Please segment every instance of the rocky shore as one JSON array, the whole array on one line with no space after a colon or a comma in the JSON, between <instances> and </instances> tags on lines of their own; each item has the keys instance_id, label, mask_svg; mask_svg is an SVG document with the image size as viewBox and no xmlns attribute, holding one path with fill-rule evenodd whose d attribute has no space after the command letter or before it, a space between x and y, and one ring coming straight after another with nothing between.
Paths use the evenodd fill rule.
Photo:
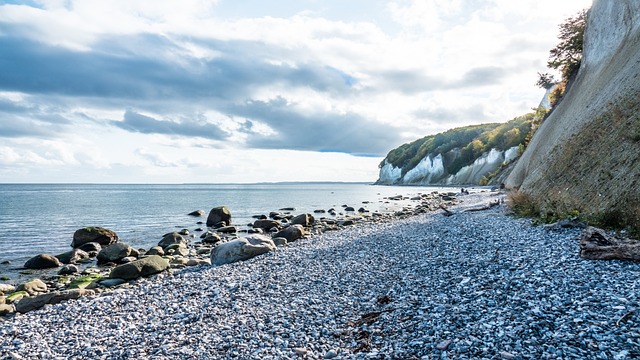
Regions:
<instances>
[{"instance_id":1,"label":"rocky shore","mask_svg":"<svg viewBox=\"0 0 640 360\"><path fill-rule=\"evenodd\" d=\"M579 257L578 238L583 229L531 227L530 220L507 217L498 193L481 193L461 196L462 204L448 207L448 212L435 211L438 205L391 215L395 221L376 221L374 216L356 226L343 225L338 231L321 231L250 259L218 266L203 265L165 270L149 277L141 277L107 289L97 286L75 300L46 305L31 312L0 317L0 352L3 358L131 359L138 358L339 359L420 359L443 358L470 359L628 359L640 357L640 280L640 263L586 260ZM314 233L313 227L306 227L305 232Z\"/></svg>"}]
</instances>

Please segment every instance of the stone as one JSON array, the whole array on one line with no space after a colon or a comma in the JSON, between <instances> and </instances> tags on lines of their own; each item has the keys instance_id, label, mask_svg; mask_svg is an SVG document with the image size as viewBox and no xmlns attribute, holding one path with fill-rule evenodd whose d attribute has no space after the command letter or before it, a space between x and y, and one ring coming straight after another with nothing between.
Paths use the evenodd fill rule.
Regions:
<instances>
[{"instance_id":1,"label":"stone","mask_svg":"<svg viewBox=\"0 0 640 360\"><path fill-rule=\"evenodd\" d=\"M106 229L99 227L89 227L76 230L73 236L73 240L71 245L73 248L77 248L86 243L92 242L96 242L102 246L107 246L112 244L118 242L118 235L114 231Z\"/></svg>"},{"instance_id":2,"label":"stone","mask_svg":"<svg viewBox=\"0 0 640 360\"><path fill-rule=\"evenodd\" d=\"M38 293L45 292L48 290L48 287L42 280L38 279L34 279L19 285L16 289L18 291L25 291L31 296L32 296Z\"/></svg>"},{"instance_id":3,"label":"stone","mask_svg":"<svg viewBox=\"0 0 640 360\"><path fill-rule=\"evenodd\" d=\"M304 356L308 353L308 349L306 348L294 348L294 352L299 356Z\"/></svg>"},{"instance_id":4,"label":"stone","mask_svg":"<svg viewBox=\"0 0 640 360\"><path fill-rule=\"evenodd\" d=\"M303 226L296 224L295 225L291 225L274 234L273 236L274 238L281 237L285 238L288 242L292 242L304 236L305 232Z\"/></svg>"},{"instance_id":5,"label":"stone","mask_svg":"<svg viewBox=\"0 0 640 360\"><path fill-rule=\"evenodd\" d=\"M187 244L187 240L181 235L177 232L173 232L171 233L165 234L158 244L158 246L162 247L164 249L171 245L176 244Z\"/></svg>"},{"instance_id":6,"label":"stone","mask_svg":"<svg viewBox=\"0 0 640 360\"><path fill-rule=\"evenodd\" d=\"M89 255L86 251L76 248L72 250L55 256L61 263L65 264L69 264L76 263L82 260L88 259Z\"/></svg>"},{"instance_id":7,"label":"stone","mask_svg":"<svg viewBox=\"0 0 640 360\"><path fill-rule=\"evenodd\" d=\"M325 354L323 358L326 359L333 359L337 357L338 357L338 353L335 349L331 349L333 350L330 350L326 353Z\"/></svg>"},{"instance_id":8,"label":"stone","mask_svg":"<svg viewBox=\"0 0 640 360\"><path fill-rule=\"evenodd\" d=\"M286 238L282 237L277 237L272 239L275 245L278 246L283 246L287 245L288 242Z\"/></svg>"},{"instance_id":9,"label":"stone","mask_svg":"<svg viewBox=\"0 0 640 360\"><path fill-rule=\"evenodd\" d=\"M205 215L206 212L203 210L195 210L197 211L190 212L188 215L196 217L200 217Z\"/></svg>"},{"instance_id":10,"label":"stone","mask_svg":"<svg viewBox=\"0 0 640 360\"><path fill-rule=\"evenodd\" d=\"M101 264L111 262L118 262L124 258L134 253L134 249L130 246L126 244L122 243L115 243L104 248L98 253L97 260L98 264Z\"/></svg>"},{"instance_id":11,"label":"stone","mask_svg":"<svg viewBox=\"0 0 640 360\"><path fill-rule=\"evenodd\" d=\"M9 304L0 304L0 316L5 316L9 314L11 314L15 312L15 309L13 305Z\"/></svg>"},{"instance_id":12,"label":"stone","mask_svg":"<svg viewBox=\"0 0 640 360\"><path fill-rule=\"evenodd\" d=\"M76 248L88 253L92 253L94 252L97 254L101 249L102 251L102 247L99 243L95 242L89 242L83 244Z\"/></svg>"},{"instance_id":13,"label":"stone","mask_svg":"<svg viewBox=\"0 0 640 360\"><path fill-rule=\"evenodd\" d=\"M210 234L203 238L202 242L204 243L211 244L215 244L221 241L222 239L220 235L216 233L210 233Z\"/></svg>"},{"instance_id":14,"label":"stone","mask_svg":"<svg viewBox=\"0 0 640 360\"><path fill-rule=\"evenodd\" d=\"M169 262L165 259L157 255L150 255L126 264L120 265L112 269L109 278L117 278L127 280L132 280L143 276L147 276L164 271L169 267Z\"/></svg>"},{"instance_id":15,"label":"stone","mask_svg":"<svg viewBox=\"0 0 640 360\"><path fill-rule=\"evenodd\" d=\"M110 288L113 287L126 283L126 280L117 278L112 278L114 279L109 278L107 279L103 279L99 281L99 284L104 287Z\"/></svg>"},{"instance_id":16,"label":"stone","mask_svg":"<svg viewBox=\"0 0 640 360\"><path fill-rule=\"evenodd\" d=\"M189 249L183 244L174 244L169 246L165 249L166 254L167 253L171 253L172 255L176 255L185 256L189 255Z\"/></svg>"},{"instance_id":17,"label":"stone","mask_svg":"<svg viewBox=\"0 0 640 360\"><path fill-rule=\"evenodd\" d=\"M68 264L64 266L58 271L58 275L70 275L74 274L79 273L80 270L79 269L76 265L72 264Z\"/></svg>"},{"instance_id":18,"label":"stone","mask_svg":"<svg viewBox=\"0 0 640 360\"><path fill-rule=\"evenodd\" d=\"M164 249L160 246L154 246L145 253L146 256L155 255L164 256L165 254Z\"/></svg>"},{"instance_id":19,"label":"stone","mask_svg":"<svg viewBox=\"0 0 640 360\"><path fill-rule=\"evenodd\" d=\"M212 264L217 266L234 262L246 260L271 251L275 251L276 247L272 239L266 236L257 234L237 239L219 245L212 250L210 258Z\"/></svg>"},{"instance_id":20,"label":"stone","mask_svg":"<svg viewBox=\"0 0 640 360\"><path fill-rule=\"evenodd\" d=\"M444 340L437 344L436 347L439 350L443 350L441 351L447 350L447 349L451 344L453 341L450 339L446 339L448 340Z\"/></svg>"},{"instance_id":21,"label":"stone","mask_svg":"<svg viewBox=\"0 0 640 360\"><path fill-rule=\"evenodd\" d=\"M237 228L234 226L226 226L217 229L217 232L222 233L228 234L232 234L237 232Z\"/></svg>"},{"instance_id":22,"label":"stone","mask_svg":"<svg viewBox=\"0 0 640 360\"><path fill-rule=\"evenodd\" d=\"M190 233L188 229L183 229L177 233L181 234L180 235L184 236L188 236Z\"/></svg>"},{"instance_id":23,"label":"stone","mask_svg":"<svg viewBox=\"0 0 640 360\"><path fill-rule=\"evenodd\" d=\"M42 269L53 268L58 267L63 265L55 256L48 254L40 254L33 257L25 262L24 267L28 269Z\"/></svg>"},{"instance_id":24,"label":"stone","mask_svg":"<svg viewBox=\"0 0 640 360\"><path fill-rule=\"evenodd\" d=\"M500 355L501 359L510 360L517 358L515 357L517 356L513 354L508 352L501 352Z\"/></svg>"},{"instance_id":25,"label":"stone","mask_svg":"<svg viewBox=\"0 0 640 360\"><path fill-rule=\"evenodd\" d=\"M9 284L0 284L0 292L6 294L15 291L15 287L13 285Z\"/></svg>"},{"instance_id":26,"label":"stone","mask_svg":"<svg viewBox=\"0 0 640 360\"><path fill-rule=\"evenodd\" d=\"M231 224L231 214L229 210L226 206L216 207L211 209L207 219L206 226L211 227L220 222L224 222L227 226Z\"/></svg>"},{"instance_id":27,"label":"stone","mask_svg":"<svg viewBox=\"0 0 640 360\"><path fill-rule=\"evenodd\" d=\"M305 227L308 227L314 224L315 220L314 216L310 214L306 213L308 214L301 214L292 218L289 223L296 225L295 224L301 225Z\"/></svg>"},{"instance_id":28,"label":"stone","mask_svg":"<svg viewBox=\"0 0 640 360\"><path fill-rule=\"evenodd\" d=\"M56 292L53 292L31 297L24 298L17 302L15 306L17 312L24 313L38 309L47 304L56 304L66 300L75 299L85 295L92 295L96 293L92 290L80 289L73 289Z\"/></svg>"},{"instance_id":29,"label":"stone","mask_svg":"<svg viewBox=\"0 0 640 360\"><path fill-rule=\"evenodd\" d=\"M346 206L344 209L346 211L350 212L354 212L355 210L354 208L350 206Z\"/></svg>"},{"instance_id":30,"label":"stone","mask_svg":"<svg viewBox=\"0 0 640 360\"><path fill-rule=\"evenodd\" d=\"M254 222L252 226L256 228L264 229L266 231L268 231L274 228L278 229L282 226L280 222L276 220L266 219L259 219L255 221Z\"/></svg>"}]
</instances>

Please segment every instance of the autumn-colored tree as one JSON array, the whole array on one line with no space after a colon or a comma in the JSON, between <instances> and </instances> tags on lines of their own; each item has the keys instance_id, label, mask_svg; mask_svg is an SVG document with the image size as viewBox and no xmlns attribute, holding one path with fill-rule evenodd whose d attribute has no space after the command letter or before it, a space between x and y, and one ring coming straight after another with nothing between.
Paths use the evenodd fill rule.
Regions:
<instances>
[{"instance_id":1,"label":"autumn-colored tree","mask_svg":"<svg viewBox=\"0 0 640 360\"><path fill-rule=\"evenodd\" d=\"M547 64L548 68L560 70L562 77L562 81L566 82L574 76L579 68L582 59L584 40L584 34L588 10L584 9L579 12L574 16L566 19L564 23L560 25L560 32L558 36L560 41L557 46L550 51L550 56Z\"/></svg>"}]
</instances>

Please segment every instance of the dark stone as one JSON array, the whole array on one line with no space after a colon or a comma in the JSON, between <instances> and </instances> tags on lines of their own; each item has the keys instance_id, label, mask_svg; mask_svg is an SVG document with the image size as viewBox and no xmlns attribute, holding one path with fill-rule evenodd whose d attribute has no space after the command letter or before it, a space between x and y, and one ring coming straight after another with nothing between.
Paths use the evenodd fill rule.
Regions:
<instances>
[{"instance_id":1,"label":"dark stone","mask_svg":"<svg viewBox=\"0 0 640 360\"><path fill-rule=\"evenodd\" d=\"M353 212L356 210L352 207L350 206L348 206L343 209L346 211Z\"/></svg>"},{"instance_id":2,"label":"dark stone","mask_svg":"<svg viewBox=\"0 0 640 360\"><path fill-rule=\"evenodd\" d=\"M67 252L57 255L56 256L57 259L64 264L67 264L76 263L82 260L88 259L89 258L89 254L85 251L82 250L78 248L77 248Z\"/></svg>"},{"instance_id":3,"label":"dark stone","mask_svg":"<svg viewBox=\"0 0 640 360\"><path fill-rule=\"evenodd\" d=\"M255 219L259 219L263 220L269 218L265 215L264 214L260 215L254 215L251 217Z\"/></svg>"},{"instance_id":4,"label":"dark stone","mask_svg":"<svg viewBox=\"0 0 640 360\"><path fill-rule=\"evenodd\" d=\"M293 207L287 207L279 209L281 211L293 211L297 210Z\"/></svg>"},{"instance_id":5,"label":"dark stone","mask_svg":"<svg viewBox=\"0 0 640 360\"><path fill-rule=\"evenodd\" d=\"M226 226L231 224L231 214L229 210L226 206L222 206L218 207L212 208L208 216L206 224L209 228L221 222L225 222Z\"/></svg>"},{"instance_id":6,"label":"dark stone","mask_svg":"<svg viewBox=\"0 0 640 360\"><path fill-rule=\"evenodd\" d=\"M273 238L281 237L287 239L288 242L292 242L304 236L305 232L303 227L300 225L295 224L297 225L292 225L285 228L278 232L273 235Z\"/></svg>"},{"instance_id":7,"label":"dark stone","mask_svg":"<svg viewBox=\"0 0 640 360\"><path fill-rule=\"evenodd\" d=\"M71 264L69 264L64 266L58 271L58 275L70 275L75 274L79 272L79 268L75 265Z\"/></svg>"},{"instance_id":8,"label":"dark stone","mask_svg":"<svg viewBox=\"0 0 640 360\"><path fill-rule=\"evenodd\" d=\"M82 245L86 243L92 242L96 242L103 246L107 246L117 242L118 240L118 235L114 231L106 229L99 227L88 227L86 228L79 229L74 233L73 240L71 246L74 248L80 247Z\"/></svg>"},{"instance_id":9,"label":"dark stone","mask_svg":"<svg viewBox=\"0 0 640 360\"><path fill-rule=\"evenodd\" d=\"M166 248L171 245L176 244L187 244L187 241L183 236L176 232L171 232L173 233L164 234L162 240L159 241L158 246L162 247L163 249Z\"/></svg>"},{"instance_id":10,"label":"dark stone","mask_svg":"<svg viewBox=\"0 0 640 360\"><path fill-rule=\"evenodd\" d=\"M265 230L268 231L273 228L277 229L281 228L281 225L278 221L274 220L264 219L259 219L254 222L252 226L255 228L260 228Z\"/></svg>"},{"instance_id":11,"label":"dark stone","mask_svg":"<svg viewBox=\"0 0 640 360\"><path fill-rule=\"evenodd\" d=\"M76 299L84 295L92 295L96 292L92 290L80 289L72 289L63 291L48 293L31 297L27 297L22 299L16 303L16 311L23 313L38 309L47 304L56 304L66 300Z\"/></svg>"},{"instance_id":12,"label":"dark stone","mask_svg":"<svg viewBox=\"0 0 640 360\"><path fill-rule=\"evenodd\" d=\"M99 243L95 242L89 242L81 245L76 248L79 249L88 253L94 252L97 254L101 249L102 251L102 247Z\"/></svg>"},{"instance_id":13,"label":"dark stone","mask_svg":"<svg viewBox=\"0 0 640 360\"><path fill-rule=\"evenodd\" d=\"M129 256L133 254L135 249L126 244L122 243L116 243L102 249L98 254L97 259L98 264L102 264L112 262L118 262L124 258ZM137 253L137 251L134 252Z\"/></svg>"},{"instance_id":14,"label":"dark stone","mask_svg":"<svg viewBox=\"0 0 640 360\"><path fill-rule=\"evenodd\" d=\"M315 221L315 219L313 215L309 214L301 214L290 219L291 224L296 224L301 225L307 227L311 226Z\"/></svg>"},{"instance_id":15,"label":"dark stone","mask_svg":"<svg viewBox=\"0 0 640 360\"><path fill-rule=\"evenodd\" d=\"M199 217L205 215L206 212L203 210L197 210L188 214L188 215L196 217Z\"/></svg>"},{"instance_id":16,"label":"dark stone","mask_svg":"<svg viewBox=\"0 0 640 360\"><path fill-rule=\"evenodd\" d=\"M25 268L30 269L42 269L53 268L58 267L63 265L55 256L48 254L39 254L32 258L27 261L24 265Z\"/></svg>"},{"instance_id":17,"label":"dark stone","mask_svg":"<svg viewBox=\"0 0 640 360\"><path fill-rule=\"evenodd\" d=\"M151 255L132 262L115 267L111 272L109 276L111 278L117 278L127 280L132 280L142 276L147 276L166 270L169 266L169 262L158 255Z\"/></svg>"},{"instance_id":18,"label":"dark stone","mask_svg":"<svg viewBox=\"0 0 640 360\"><path fill-rule=\"evenodd\" d=\"M237 232L237 228L234 226L226 226L217 229L217 232L222 233L230 234L235 233Z\"/></svg>"}]
</instances>

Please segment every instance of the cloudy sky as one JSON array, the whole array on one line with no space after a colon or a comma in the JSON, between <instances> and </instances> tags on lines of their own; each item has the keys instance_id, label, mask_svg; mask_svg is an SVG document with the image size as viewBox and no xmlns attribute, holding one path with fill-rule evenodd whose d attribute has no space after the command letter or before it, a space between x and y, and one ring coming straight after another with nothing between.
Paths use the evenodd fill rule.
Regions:
<instances>
[{"instance_id":1,"label":"cloudy sky","mask_svg":"<svg viewBox=\"0 0 640 360\"><path fill-rule=\"evenodd\" d=\"M376 181L379 163L389 150L409 141L458 126L488 122L503 122L527 112L539 102L544 92L534 86L538 72L544 72L549 49L557 43L558 23L590 5L590 0L196 0L167 1L151 0L27 0L0 2L0 182L199 183L282 181Z\"/></svg>"}]
</instances>

